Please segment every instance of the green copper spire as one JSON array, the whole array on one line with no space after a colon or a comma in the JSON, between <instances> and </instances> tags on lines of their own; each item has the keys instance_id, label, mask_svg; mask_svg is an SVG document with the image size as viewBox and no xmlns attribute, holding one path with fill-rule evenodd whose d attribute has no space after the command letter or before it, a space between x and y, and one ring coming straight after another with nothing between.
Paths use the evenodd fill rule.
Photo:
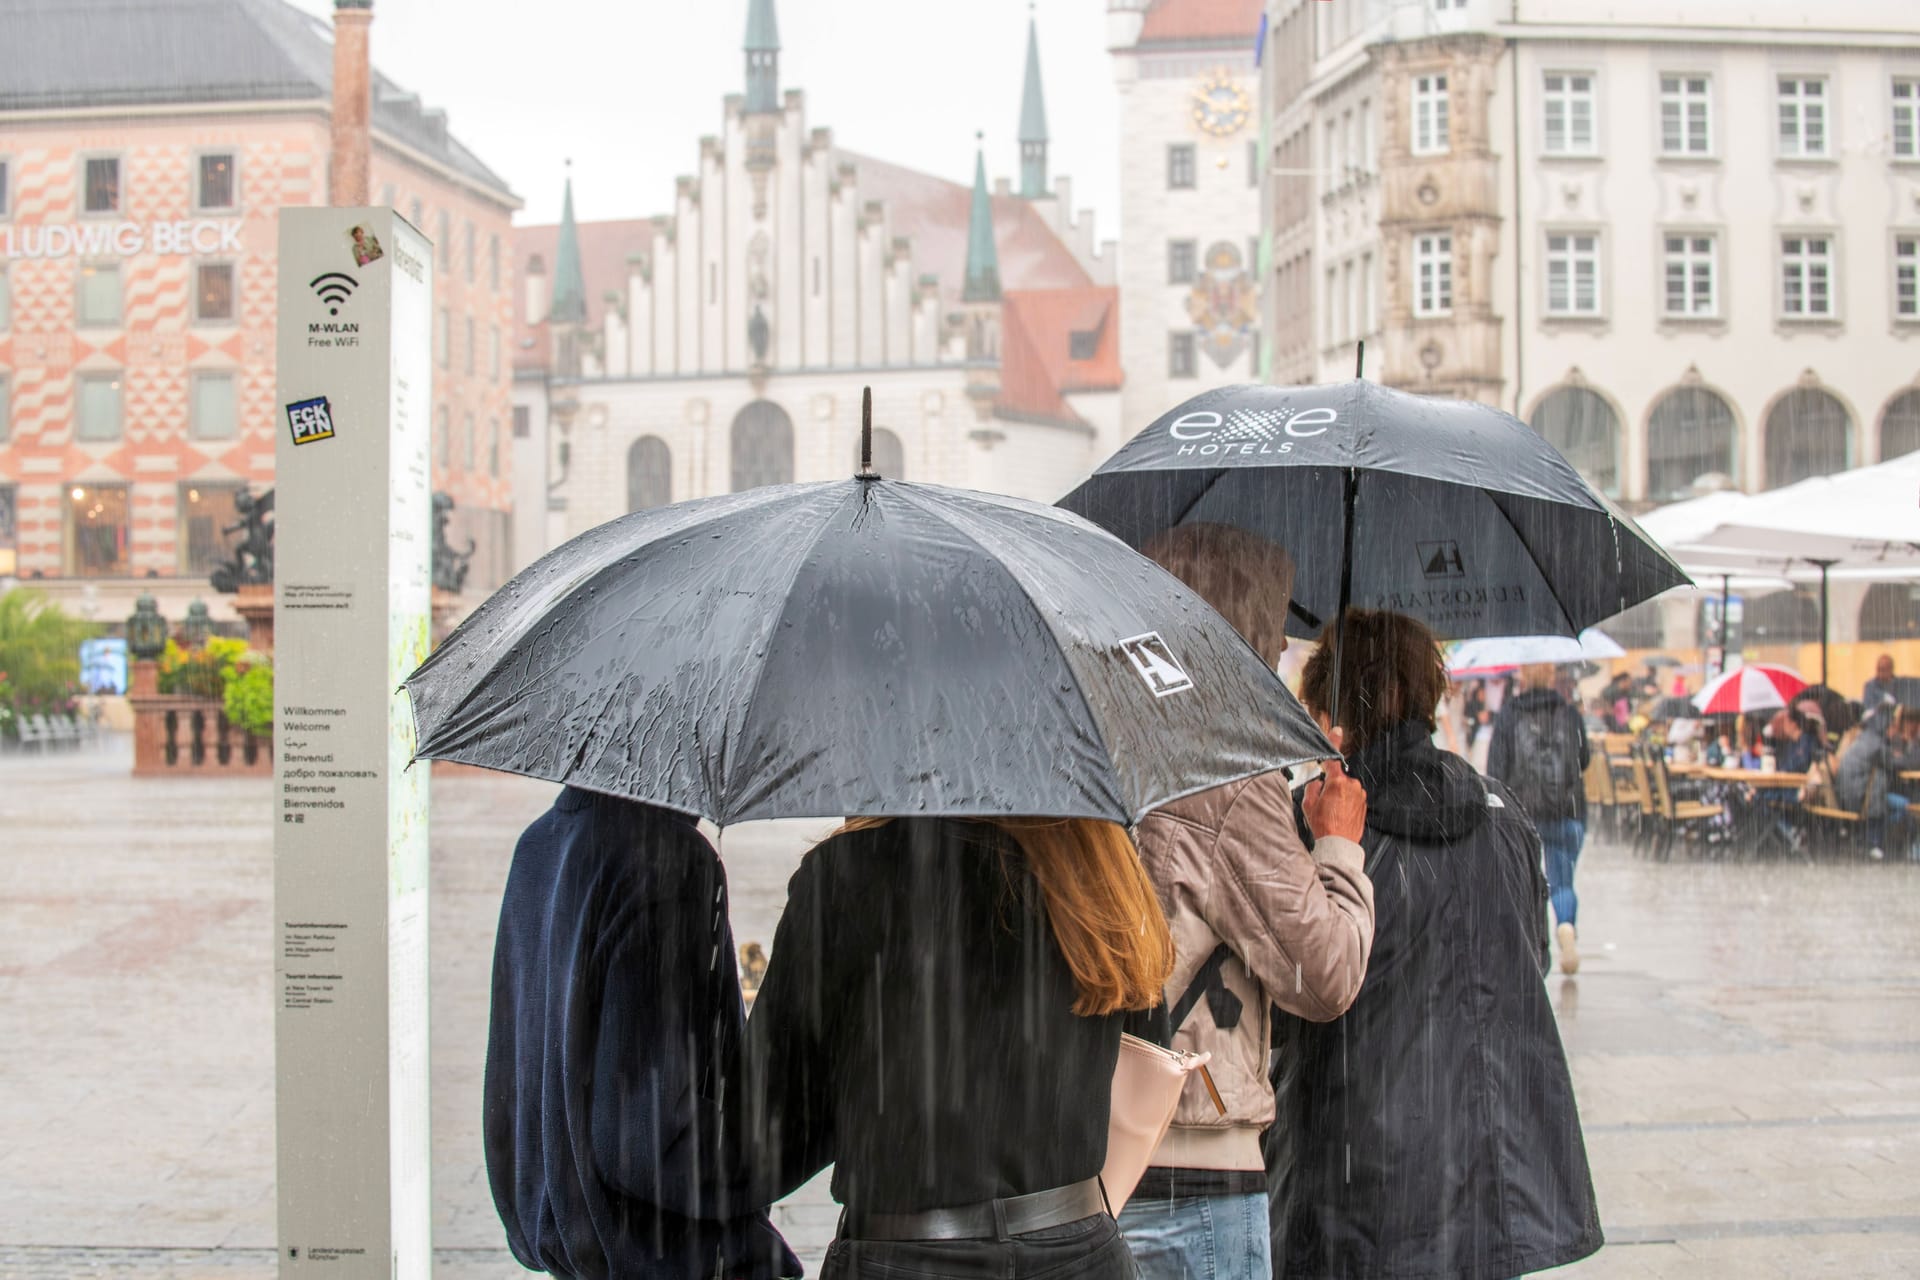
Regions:
<instances>
[{"instance_id":1,"label":"green copper spire","mask_svg":"<svg viewBox=\"0 0 1920 1280\"><path fill-rule=\"evenodd\" d=\"M1021 165L1021 196L1031 199L1045 196L1047 187L1047 151L1048 137L1035 20L1030 17L1019 133Z\"/></svg>"},{"instance_id":2,"label":"green copper spire","mask_svg":"<svg viewBox=\"0 0 1920 1280\"><path fill-rule=\"evenodd\" d=\"M575 218L571 185L570 163L569 167L557 248L550 307L548 319L552 322L582 324L587 320L587 308L578 234Z\"/></svg>"},{"instance_id":3,"label":"green copper spire","mask_svg":"<svg viewBox=\"0 0 1920 1280\"><path fill-rule=\"evenodd\" d=\"M747 113L770 113L778 111L778 54L780 46L774 0L749 0L749 12L744 47L746 66L746 95L744 108Z\"/></svg>"},{"instance_id":4,"label":"green copper spire","mask_svg":"<svg viewBox=\"0 0 1920 1280\"><path fill-rule=\"evenodd\" d=\"M976 147L976 170L972 194L968 232L965 282L962 297L965 302L996 301L1002 297L991 208L981 147ZM982 136L976 133L977 144Z\"/></svg>"}]
</instances>

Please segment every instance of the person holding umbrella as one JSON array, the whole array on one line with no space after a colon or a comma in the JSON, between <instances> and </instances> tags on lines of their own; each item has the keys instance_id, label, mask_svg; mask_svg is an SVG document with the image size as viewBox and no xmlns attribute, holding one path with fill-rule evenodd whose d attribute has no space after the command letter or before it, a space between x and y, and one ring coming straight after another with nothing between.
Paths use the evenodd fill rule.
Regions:
<instances>
[{"instance_id":1,"label":"person holding umbrella","mask_svg":"<svg viewBox=\"0 0 1920 1280\"><path fill-rule=\"evenodd\" d=\"M1367 788L1366 871L1374 886L1375 934L1366 980L1348 1012L1324 1025L1289 1016L1279 1019L1274 1274L1300 1280L1420 1276L1441 1280L1495 1280L1568 1264L1601 1248L1602 1235L1569 1069L1542 978L1547 969L1546 906L1538 835L1510 792L1432 742L1434 707L1447 679L1433 634L1414 620L1386 612L1355 611L1338 659L1324 646L1309 660L1302 677L1302 700L1326 725L1339 724L1351 773Z\"/></svg>"},{"instance_id":2,"label":"person holding umbrella","mask_svg":"<svg viewBox=\"0 0 1920 1280\"><path fill-rule=\"evenodd\" d=\"M1218 1280L1265 1280L1273 1273L1262 1132L1275 1121L1268 1067L1274 1007L1319 1022L1337 1017L1350 1006L1366 972L1373 930L1373 889L1361 867L1367 795L1335 761L1308 789L1303 812L1315 838L1310 850L1298 827L1288 777L1278 771L1177 799L1146 816L1134 834L1172 929L1177 955L1166 993L1175 1048L1208 1054L1219 1101L1192 1083L1120 1222L1145 1280L1211 1275ZM1258 536L1222 524L1177 525L1148 544L1146 554L1185 583L1233 625L1268 666L1277 666L1283 651L1293 564L1284 551Z\"/></svg>"},{"instance_id":3,"label":"person holding umbrella","mask_svg":"<svg viewBox=\"0 0 1920 1280\"><path fill-rule=\"evenodd\" d=\"M1584 839L1587 813L1583 778L1591 753L1582 717L1554 688L1555 668L1545 663L1521 668L1522 691L1504 705L1496 722L1489 752L1487 774L1507 785L1535 826L1544 850L1546 877L1555 919L1561 971L1569 976L1578 972L1576 866Z\"/></svg>"}]
</instances>

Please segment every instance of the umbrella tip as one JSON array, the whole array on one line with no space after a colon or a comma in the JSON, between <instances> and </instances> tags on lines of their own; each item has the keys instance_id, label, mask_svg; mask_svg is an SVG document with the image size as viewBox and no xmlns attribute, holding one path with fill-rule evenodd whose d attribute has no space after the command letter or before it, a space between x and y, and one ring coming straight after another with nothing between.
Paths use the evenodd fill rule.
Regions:
<instances>
[{"instance_id":1,"label":"umbrella tip","mask_svg":"<svg viewBox=\"0 0 1920 1280\"><path fill-rule=\"evenodd\" d=\"M1356 379L1364 379L1364 371L1365 341L1363 339L1357 342L1356 363L1356 370L1355 375Z\"/></svg>"},{"instance_id":2,"label":"umbrella tip","mask_svg":"<svg viewBox=\"0 0 1920 1280\"><path fill-rule=\"evenodd\" d=\"M855 478L867 480L880 478L872 464L872 395L870 385L863 388L862 403L862 418L860 448L860 466Z\"/></svg>"}]
</instances>

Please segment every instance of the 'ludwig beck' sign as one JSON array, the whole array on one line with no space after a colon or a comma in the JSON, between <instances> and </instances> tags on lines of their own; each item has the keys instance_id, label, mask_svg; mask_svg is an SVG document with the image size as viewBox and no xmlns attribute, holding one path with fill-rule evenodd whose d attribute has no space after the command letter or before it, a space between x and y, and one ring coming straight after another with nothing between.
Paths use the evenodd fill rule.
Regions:
<instances>
[{"instance_id":1,"label":"'ludwig beck' sign","mask_svg":"<svg viewBox=\"0 0 1920 1280\"><path fill-rule=\"evenodd\" d=\"M118 256L240 253L243 222L238 219L141 222L104 221L61 224L0 226L0 259L27 259Z\"/></svg>"}]
</instances>

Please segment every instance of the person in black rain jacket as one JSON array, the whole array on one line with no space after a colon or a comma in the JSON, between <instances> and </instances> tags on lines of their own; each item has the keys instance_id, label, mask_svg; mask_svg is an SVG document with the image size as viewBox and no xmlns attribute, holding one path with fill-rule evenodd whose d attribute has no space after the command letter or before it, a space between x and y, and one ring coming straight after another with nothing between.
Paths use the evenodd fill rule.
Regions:
<instances>
[{"instance_id":1,"label":"person in black rain jacket","mask_svg":"<svg viewBox=\"0 0 1920 1280\"><path fill-rule=\"evenodd\" d=\"M1366 978L1351 1009L1331 1024L1285 1017L1276 1037L1281 1063L1272 1165L1275 1274L1289 1280L1500 1280L1569 1263L1599 1250L1602 1236L1569 1070L1547 994L1546 889L1534 825L1499 783L1483 779L1466 761L1433 745L1433 708L1445 689L1444 667L1432 634L1411 618L1357 610L1348 616L1336 722L1345 730L1349 772L1367 788L1366 871L1375 891L1375 940ZM1302 701L1319 716L1329 712L1332 654L1323 646L1304 671Z\"/></svg>"},{"instance_id":2,"label":"person in black rain jacket","mask_svg":"<svg viewBox=\"0 0 1920 1280\"><path fill-rule=\"evenodd\" d=\"M728 1158L721 1109L738 1069L744 1015L728 918L725 874L714 851L689 816L568 787L520 838L507 879L497 937L484 1095L483 1141L491 1190L515 1258L530 1269L595 1280L763 1280L800 1274L800 1264L745 1193L746 1173Z\"/></svg>"}]
</instances>

